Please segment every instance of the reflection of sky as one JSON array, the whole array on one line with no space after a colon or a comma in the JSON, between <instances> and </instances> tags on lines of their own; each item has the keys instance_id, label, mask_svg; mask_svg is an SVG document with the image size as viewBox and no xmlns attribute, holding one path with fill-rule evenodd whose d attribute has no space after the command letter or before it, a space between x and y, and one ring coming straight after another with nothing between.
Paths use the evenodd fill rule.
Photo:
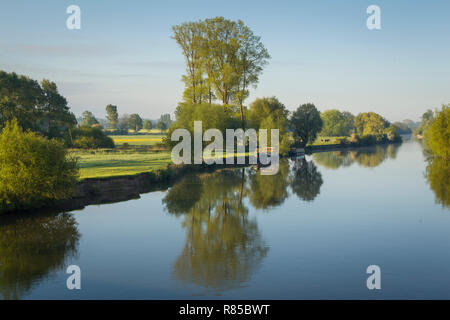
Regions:
<instances>
[{"instance_id":1,"label":"reflection of sky","mask_svg":"<svg viewBox=\"0 0 450 320\"><path fill-rule=\"evenodd\" d=\"M333 170L317 165L323 180L319 195L312 202L305 202L292 195L280 206L269 210L255 210L246 198L245 203L249 210L249 219L255 218L262 238L269 248L267 255L242 288L225 291L222 296L206 296L209 298L354 298L449 298L450 273L447 268L450 262L450 212L436 203L423 175L425 165L420 145L414 142L406 142L399 149L395 159L388 158L375 168L360 167L356 162L349 167ZM142 199L100 206L91 206L80 212L74 212L82 236L78 247L79 259L67 262L81 265L84 280L81 292L72 292L65 289L66 275L62 272L55 278L43 283L29 294L31 298L156 298L206 298L195 294L206 290L177 282L172 276L173 264L182 251L186 238L186 230L181 227L182 217L177 218L163 210L161 202L165 192L156 192L142 195ZM372 264L380 265L382 274L381 291L376 292L367 290L365 269Z\"/></svg>"},{"instance_id":2,"label":"reflection of sky","mask_svg":"<svg viewBox=\"0 0 450 320\"><path fill-rule=\"evenodd\" d=\"M382 30L370 31L366 29L366 8L374 2L357 0L337 1L228 1L225 7L221 1L202 0L193 2L180 1L76 1L82 11L82 30L70 31L65 28L66 9L73 1L40 1L8 0L0 4L0 68L28 75L36 79L49 78L56 81L76 115L88 108L103 118L105 106L110 103L117 104L121 113L137 112L146 117L155 118L169 110L173 112L182 95L183 85L180 80L184 69L183 57L171 37L171 26L185 21L221 15L231 19L243 19L262 40L273 58L261 78L258 89L253 90L249 102L258 96L277 96L290 110L305 102L314 102L320 110L340 108L356 113L369 110L381 113L391 120L410 118L416 120L426 108L434 108L449 102L450 64L448 57L450 43L448 39L450 5L448 1L392 1L380 0L376 2L381 8Z\"/></svg>"}]
</instances>

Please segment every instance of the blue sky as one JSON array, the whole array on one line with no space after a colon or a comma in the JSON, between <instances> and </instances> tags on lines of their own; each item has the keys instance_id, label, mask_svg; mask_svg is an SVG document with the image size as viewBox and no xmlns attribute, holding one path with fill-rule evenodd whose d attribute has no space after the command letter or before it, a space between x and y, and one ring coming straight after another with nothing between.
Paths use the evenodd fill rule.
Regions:
<instances>
[{"instance_id":1,"label":"blue sky","mask_svg":"<svg viewBox=\"0 0 450 320\"><path fill-rule=\"evenodd\" d=\"M306 102L312 102L322 111L332 108L350 111L355 114L366 111L378 112L393 121L409 118L416 121L427 108L440 108L441 104L450 102L450 1L363 0L269 1L202 1L113 1L97 0L47 1L0 0L0 69L27 75L36 79L48 78L56 82L74 112L79 115L85 110L90 110L97 116L104 117L106 104L118 104L119 113L137 113L146 118L157 118L163 113L173 113L183 91L181 76L185 70L183 57L171 35L171 26L186 21L218 16L243 20L263 41L272 57L262 76L258 87L252 90L248 103L261 96L276 96L291 110ZM71 3L81 7L81 30L67 30L66 25L66 9ZM371 3L381 7L381 30L368 30L366 26L366 9Z\"/></svg>"}]
</instances>

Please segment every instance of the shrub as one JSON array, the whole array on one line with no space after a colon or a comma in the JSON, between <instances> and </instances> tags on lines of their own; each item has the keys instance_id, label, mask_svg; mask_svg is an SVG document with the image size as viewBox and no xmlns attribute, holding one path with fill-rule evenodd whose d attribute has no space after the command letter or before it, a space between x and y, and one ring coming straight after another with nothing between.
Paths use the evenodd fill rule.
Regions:
<instances>
[{"instance_id":1,"label":"shrub","mask_svg":"<svg viewBox=\"0 0 450 320\"><path fill-rule=\"evenodd\" d=\"M24 132L18 125L17 119L7 123L5 127L0 134L0 212L32 208L41 206L53 201L67 198L72 194L77 178L78 171L75 160L69 158L62 142L55 140L49 140L35 133L28 131Z\"/></svg>"},{"instance_id":2,"label":"shrub","mask_svg":"<svg viewBox=\"0 0 450 320\"><path fill-rule=\"evenodd\" d=\"M102 130L98 128L86 127L81 127L72 130L67 139L67 144L69 147L78 148L88 149L95 148L114 148L114 143L112 139L105 134Z\"/></svg>"},{"instance_id":3,"label":"shrub","mask_svg":"<svg viewBox=\"0 0 450 320\"><path fill-rule=\"evenodd\" d=\"M370 135L370 134L368 135L363 135L360 139L360 145L365 146L372 145L376 144L377 140L377 139L374 135Z\"/></svg>"}]
</instances>

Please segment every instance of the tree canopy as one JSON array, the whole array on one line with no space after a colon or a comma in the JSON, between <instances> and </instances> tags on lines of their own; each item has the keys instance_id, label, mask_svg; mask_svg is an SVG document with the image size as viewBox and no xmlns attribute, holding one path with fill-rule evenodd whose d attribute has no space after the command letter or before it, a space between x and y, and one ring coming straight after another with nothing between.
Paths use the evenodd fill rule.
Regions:
<instances>
[{"instance_id":1,"label":"tree canopy","mask_svg":"<svg viewBox=\"0 0 450 320\"><path fill-rule=\"evenodd\" d=\"M321 133L322 136L350 136L354 128L354 116L349 112L342 112L336 109L333 109L322 112L321 116L323 123L323 127Z\"/></svg>"},{"instance_id":2,"label":"tree canopy","mask_svg":"<svg viewBox=\"0 0 450 320\"><path fill-rule=\"evenodd\" d=\"M389 127L389 122L385 120L382 116L376 113L372 112L365 112L357 115L354 122L356 131L358 135L362 136L367 135L379 135L384 133L385 129Z\"/></svg>"},{"instance_id":3,"label":"tree canopy","mask_svg":"<svg viewBox=\"0 0 450 320\"><path fill-rule=\"evenodd\" d=\"M244 127L244 117L243 102L248 97L250 86L256 87L264 66L270 57L267 50L262 43L260 37L256 36L241 20L233 21L220 17L202 20L194 22L186 22L173 27L173 37L181 49L186 61L186 74L182 78L185 83L184 101L188 103L195 103L212 102L218 99L224 106L233 103L240 106L241 123Z\"/></svg>"},{"instance_id":4,"label":"tree canopy","mask_svg":"<svg viewBox=\"0 0 450 320\"><path fill-rule=\"evenodd\" d=\"M267 129L267 145L270 146L271 138L271 129L279 129L279 152L283 154L287 153L291 143L289 134L287 130L288 122L288 115L289 113L286 107L275 97L269 98L257 98L251 105L248 114L250 127L258 130L263 129Z\"/></svg>"},{"instance_id":5,"label":"tree canopy","mask_svg":"<svg viewBox=\"0 0 450 320\"><path fill-rule=\"evenodd\" d=\"M425 137L424 138L427 145L430 149L432 153L436 156L446 159L450 159L450 104L448 105L443 105L441 111L437 112L434 118L428 128L426 128L424 133Z\"/></svg>"},{"instance_id":6,"label":"tree canopy","mask_svg":"<svg viewBox=\"0 0 450 320\"><path fill-rule=\"evenodd\" d=\"M71 113L66 100L59 92L55 83L45 79L40 83L25 76L5 72L0 70L0 129L4 127L8 121L16 119L19 126L24 129L29 129L33 131L41 133L48 137L63 137L67 130L75 126L76 122L75 116Z\"/></svg>"},{"instance_id":7,"label":"tree canopy","mask_svg":"<svg viewBox=\"0 0 450 320\"><path fill-rule=\"evenodd\" d=\"M109 125L109 129L116 130L118 126L118 115L117 106L109 104L106 107L107 116L107 120Z\"/></svg>"},{"instance_id":8,"label":"tree canopy","mask_svg":"<svg viewBox=\"0 0 450 320\"><path fill-rule=\"evenodd\" d=\"M314 142L319 132L322 130L323 124L320 114L313 103L308 103L300 106L294 111L291 117L290 122L292 128L294 132L294 138L296 138L299 144L304 147L306 144Z\"/></svg>"}]
</instances>

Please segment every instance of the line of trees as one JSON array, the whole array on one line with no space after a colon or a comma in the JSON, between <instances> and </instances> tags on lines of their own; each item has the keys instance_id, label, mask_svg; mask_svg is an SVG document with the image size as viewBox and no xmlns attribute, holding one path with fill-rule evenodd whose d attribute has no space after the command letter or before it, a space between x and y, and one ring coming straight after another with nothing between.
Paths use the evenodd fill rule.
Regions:
<instances>
[{"instance_id":1,"label":"line of trees","mask_svg":"<svg viewBox=\"0 0 450 320\"><path fill-rule=\"evenodd\" d=\"M129 114L125 114L119 117L118 106L110 104L106 106L106 123L109 133L124 134L128 134L128 130L132 130L136 133L143 129L148 130L155 128L160 130L161 132L167 129L171 125L170 114L163 114L157 122L154 125L150 119L143 119L138 113ZM80 120L79 123L81 127L104 128L100 125L100 121L89 111L84 111Z\"/></svg>"}]
</instances>

